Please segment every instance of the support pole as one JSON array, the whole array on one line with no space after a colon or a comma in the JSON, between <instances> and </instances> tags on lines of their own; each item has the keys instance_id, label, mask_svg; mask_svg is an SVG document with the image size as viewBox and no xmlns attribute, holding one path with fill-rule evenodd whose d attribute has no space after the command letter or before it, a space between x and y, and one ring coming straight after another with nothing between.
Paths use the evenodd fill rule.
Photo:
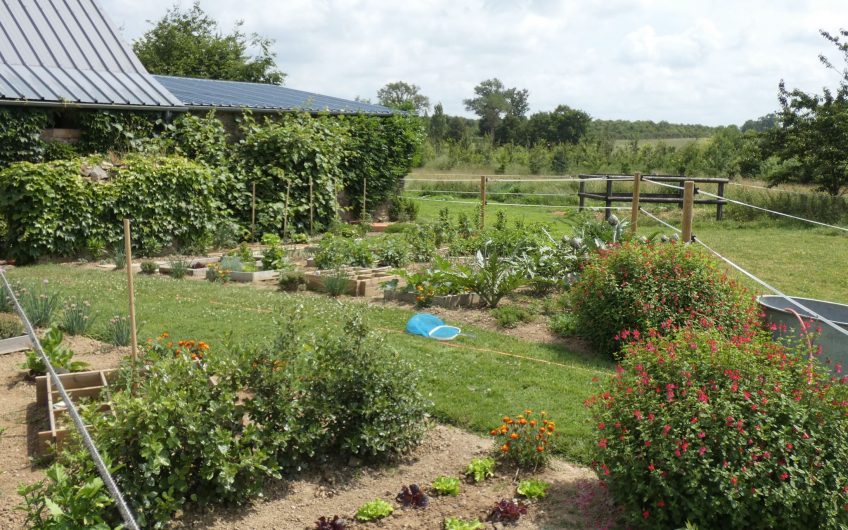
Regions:
<instances>
[{"instance_id":1,"label":"support pole","mask_svg":"<svg viewBox=\"0 0 848 530\"><path fill-rule=\"evenodd\" d=\"M633 193L631 215L631 230L634 235L637 231L637 227L640 204L640 193L641 173L637 171L634 176L633 185Z\"/></svg>"},{"instance_id":2,"label":"support pole","mask_svg":"<svg viewBox=\"0 0 848 530\"><path fill-rule=\"evenodd\" d=\"M133 273L133 267L131 243L130 220L125 218L123 221L124 229L124 245L128 283L129 314L131 333L131 356L132 388L134 389L136 385L137 361L137 354L138 350L134 292Z\"/></svg>"},{"instance_id":3,"label":"support pole","mask_svg":"<svg viewBox=\"0 0 848 530\"><path fill-rule=\"evenodd\" d=\"M288 237L288 232L287 228L288 222L289 198L290 194L291 182L287 180L287 185L286 190L284 206L283 231L283 240L286 241Z\"/></svg>"},{"instance_id":4,"label":"support pole","mask_svg":"<svg viewBox=\"0 0 848 530\"><path fill-rule=\"evenodd\" d=\"M716 220L721 221L723 217L723 209L724 205L723 201L725 189L725 182L718 182L718 191L717 193L720 197L719 201L716 206Z\"/></svg>"},{"instance_id":5,"label":"support pole","mask_svg":"<svg viewBox=\"0 0 848 530\"><path fill-rule=\"evenodd\" d=\"M582 212L584 208L585 204L585 198L584 196L586 183L582 176L578 177L581 179L579 183L578 198L579 203L578 206L578 212Z\"/></svg>"},{"instance_id":6,"label":"support pole","mask_svg":"<svg viewBox=\"0 0 848 530\"><path fill-rule=\"evenodd\" d=\"M606 175L606 184L605 205L604 218L609 219L612 213L611 207L612 203L611 199L613 192L613 181L610 175Z\"/></svg>"},{"instance_id":7,"label":"support pole","mask_svg":"<svg viewBox=\"0 0 848 530\"><path fill-rule=\"evenodd\" d=\"M310 176L309 183L309 223L310 235L314 235L314 213L313 190L313 181L312 176Z\"/></svg>"},{"instance_id":8,"label":"support pole","mask_svg":"<svg viewBox=\"0 0 848 530\"><path fill-rule=\"evenodd\" d=\"M690 180L684 181L683 199L682 239L684 243L688 243L692 241L692 229L694 209L694 195L695 183Z\"/></svg>"},{"instance_id":9,"label":"support pole","mask_svg":"<svg viewBox=\"0 0 848 530\"><path fill-rule=\"evenodd\" d=\"M367 197L367 177L363 177L363 188L362 205L361 220L364 221L366 217L367 211L366 203Z\"/></svg>"},{"instance_id":10,"label":"support pole","mask_svg":"<svg viewBox=\"0 0 848 530\"><path fill-rule=\"evenodd\" d=\"M480 225L481 231L485 226L485 213L487 198L486 199L487 177L482 175L480 178Z\"/></svg>"},{"instance_id":11,"label":"support pole","mask_svg":"<svg viewBox=\"0 0 848 530\"><path fill-rule=\"evenodd\" d=\"M252 184L252 208L251 239L254 243L256 241L255 236L255 231L256 209L256 185L255 180Z\"/></svg>"}]
</instances>

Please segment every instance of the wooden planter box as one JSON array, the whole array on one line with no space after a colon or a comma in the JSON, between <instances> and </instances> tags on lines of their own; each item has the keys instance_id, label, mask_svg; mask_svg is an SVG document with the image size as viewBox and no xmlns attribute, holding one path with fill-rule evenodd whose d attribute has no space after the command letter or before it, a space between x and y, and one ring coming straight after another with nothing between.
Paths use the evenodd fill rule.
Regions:
<instances>
[{"instance_id":1,"label":"wooden planter box","mask_svg":"<svg viewBox=\"0 0 848 530\"><path fill-rule=\"evenodd\" d=\"M70 423L67 408L58 391L54 386L49 376L38 376L36 380L36 399L37 405L47 407L48 416L50 429L38 433L35 451L39 455L46 454L52 442L56 451L61 450L64 440L75 426L67 424L63 425L62 420L67 418ZM102 403L99 409L103 412L109 412L111 397L109 390L109 383L114 380L117 370L97 370L91 371L62 374L59 377L70 398L76 402L80 398L99 398Z\"/></svg>"},{"instance_id":2,"label":"wooden planter box","mask_svg":"<svg viewBox=\"0 0 848 530\"><path fill-rule=\"evenodd\" d=\"M0 340L0 355L23 351L31 349L32 345L29 335L21 335L23 336L14 337Z\"/></svg>"},{"instance_id":3,"label":"wooden planter box","mask_svg":"<svg viewBox=\"0 0 848 530\"><path fill-rule=\"evenodd\" d=\"M205 278L208 268L204 267L199 269L189 268L187 272L186 276L190 277L194 277ZM169 263L159 264L159 273L166 275L171 275L172 268Z\"/></svg>"},{"instance_id":4,"label":"wooden planter box","mask_svg":"<svg viewBox=\"0 0 848 530\"><path fill-rule=\"evenodd\" d=\"M242 271L231 271L229 277L230 281L248 283L262 281L276 280L279 276L279 272L273 270L267 271L261 270L259 271L248 272Z\"/></svg>"},{"instance_id":5,"label":"wooden planter box","mask_svg":"<svg viewBox=\"0 0 848 530\"><path fill-rule=\"evenodd\" d=\"M378 296L381 289L381 284L399 278L397 275L391 274L391 267L385 267L372 269L362 268L353 268L347 267L339 270L348 277L348 285L344 293L353 296L367 296L371 297ZM336 271L322 271L318 272L305 274L307 289L319 291L324 291L324 280L329 276L336 275Z\"/></svg>"},{"instance_id":6,"label":"wooden planter box","mask_svg":"<svg viewBox=\"0 0 848 530\"><path fill-rule=\"evenodd\" d=\"M475 293L464 293L462 294L433 296L431 305L448 309L472 307L478 306L480 302L479 296ZM389 301L397 301L403 303L416 304L417 293L412 293L388 290L384 292L384 300Z\"/></svg>"}]
</instances>

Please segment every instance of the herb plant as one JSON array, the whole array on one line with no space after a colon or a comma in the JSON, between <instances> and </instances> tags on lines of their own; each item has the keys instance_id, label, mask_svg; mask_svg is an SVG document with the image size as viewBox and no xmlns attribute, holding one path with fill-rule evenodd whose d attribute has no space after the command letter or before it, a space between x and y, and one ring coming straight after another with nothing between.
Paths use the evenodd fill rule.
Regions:
<instances>
[{"instance_id":1,"label":"herb plant","mask_svg":"<svg viewBox=\"0 0 848 530\"><path fill-rule=\"evenodd\" d=\"M0 340L8 338L17 337L23 335L24 331L23 325L16 314L0 313Z\"/></svg>"},{"instance_id":2,"label":"herb plant","mask_svg":"<svg viewBox=\"0 0 848 530\"><path fill-rule=\"evenodd\" d=\"M455 496L459 495L460 489L460 482L458 478L445 476L441 476L436 478L432 485L433 490L437 495Z\"/></svg>"},{"instance_id":3,"label":"herb plant","mask_svg":"<svg viewBox=\"0 0 848 530\"><path fill-rule=\"evenodd\" d=\"M128 317L120 315L116 315L110 319L107 323L105 331L105 337L107 342L116 346L127 346L130 344L131 336L130 322Z\"/></svg>"},{"instance_id":4,"label":"herb plant","mask_svg":"<svg viewBox=\"0 0 848 530\"><path fill-rule=\"evenodd\" d=\"M386 517L392 514L394 510L391 504L381 499L376 499L366 503L359 507L355 516L357 520L364 522L375 521Z\"/></svg>"},{"instance_id":5,"label":"herb plant","mask_svg":"<svg viewBox=\"0 0 848 530\"><path fill-rule=\"evenodd\" d=\"M89 330L93 322L91 304L87 301L79 299L73 299L65 304L59 324L59 328L64 332L72 336L83 335Z\"/></svg>"},{"instance_id":6,"label":"herb plant","mask_svg":"<svg viewBox=\"0 0 848 530\"><path fill-rule=\"evenodd\" d=\"M173 278L177 279L181 279L185 277L188 273L190 263L185 258L181 257L176 257L169 260L168 263L170 270L170 274Z\"/></svg>"},{"instance_id":7,"label":"herb plant","mask_svg":"<svg viewBox=\"0 0 848 530\"><path fill-rule=\"evenodd\" d=\"M152 275L156 273L158 269L158 265L152 261L142 261L140 264L140 271L144 274L148 275Z\"/></svg>"},{"instance_id":8,"label":"herb plant","mask_svg":"<svg viewBox=\"0 0 848 530\"><path fill-rule=\"evenodd\" d=\"M124 270L126 266L127 262L126 256L123 247L118 246L113 250L112 257L113 264L115 265L115 270Z\"/></svg>"},{"instance_id":9,"label":"herb plant","mask_svg":"<svg viewBox=\"0 0 848 530\"><path fill-rule=\"evenodd\" d=\"M495 460L489 457L485 458L474 459L467 465L465 473L473 482L478 483L494 476Z\"/></svg>"},{"instance_id":10,"label":"herb plant","mask_svg":"<svg viewBox=\"0 0 848 530\"><path fill-rule=\"evenodd\" d=\"M21 288L18 295L19 301L24 311L33 327L46 327L52 323L54 314L60 303L60 295L56 292L50 289L48 282L46 280L31 287L25 287Z\"/></svg>"},{"instance_id":11,"label":"herb plant","mask_svg":"<svg viewBox=\"0 0 848 530\"><path fill-rule=\"evenodd\" d=\"M460 266L446 275L461 286L479 295L484 306L495 308L501 299L526 283L524 273L508 259L500 255L487 242L482 250L478 250L472 266Z\"/></svg>"}]
</instances>

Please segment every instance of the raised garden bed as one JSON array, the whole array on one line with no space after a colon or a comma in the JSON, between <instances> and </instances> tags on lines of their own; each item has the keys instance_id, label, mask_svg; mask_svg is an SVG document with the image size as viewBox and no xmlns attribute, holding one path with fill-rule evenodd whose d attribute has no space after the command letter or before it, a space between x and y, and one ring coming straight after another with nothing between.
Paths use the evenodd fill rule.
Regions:
<instances>
[{"instance_id":1,"label":"raised garden bed","mask_svg":"<svg viewBox=\"0 0 848 530\"><path fill-rule=\"evenodd\" d=\"M243 271L234 271L230 272L229 277L230 281L248 283L262 281L276 280L279 276L279 271L271 270L260 270L251 272Z\"/></svg>"},{"instance_id":2,"label":"raised garden bed","mask_svg":"<svg viewBox=\"0 0 848 530\"><path fill-rule=\"evenodd\" d=\"M37 436L35 451L38 455L46 454L52 444L57 452L61 450L64 440L73 428L66 406L49 376L38 376L36 380L36 402L38 406L47 408L49 423L49 430L39 432ZM107 412L111 411L109 389L109 382L114 380L116 370L96 370L92 371L60 374L59 377L69 396L75 401L81 398L92 398L101 400L100 411Z\"/></svg>"},{"instance_id":3,"label":"raised garden bed","mask_svg":"<svg viewBox=\"0 0 848 530\"><path fill-rule=\"evenodd\" d=\"M462 293L464 294L434 296L431 300L431 305L448 309L453 309L461 307L474 307L480 304L480 297L475 293ZM417 294L410 292L403 292L395 290L385 290L384 295L384 301L395 301L403 303L417 304Z\"/></svg>"},{"instance_id":4,"label":"raised garden bed","mask_svg":"<svg viewBox=\"0 0 848 530\"><path fill-rule=\"evenodd\" d=\"M379 268L344 268L340 269L341 273L348 277L348 284L344 293L353 296L367 296L371 297L378 296L383 283L397 279L399 277L391 273L391 267L383 267ZM336 271L328 270L305 274L307 288L311 290L324 291L324 280L328 277L335 276Z\"/></svg>"},{"instance_id":5,"label":"raised garden bed","mask_svg":"<svg viewBox=\"0 0 848 530\"><path fill-rule=\"evenodd\" d=\"M0 340L0 355L29 350L32 345L31 340L28 335L21 335L23 336L14 337Z\"/></svg>"}]
</instances>

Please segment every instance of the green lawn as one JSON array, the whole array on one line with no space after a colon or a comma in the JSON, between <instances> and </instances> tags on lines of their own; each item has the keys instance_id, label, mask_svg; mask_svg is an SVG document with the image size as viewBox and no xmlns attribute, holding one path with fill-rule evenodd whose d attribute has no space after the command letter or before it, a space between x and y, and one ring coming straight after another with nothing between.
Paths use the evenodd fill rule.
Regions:
<instances>
[{"instance_id":1,"label":"green lawn","mask_svg":"<svg viewBox=\"0 0 848 530\"><path fill-rule=\"evenodd\" d=\"M514 414L526 408L545 410L556 420L561 434L554 445L557 453L579 462L586 462L590 437L587 413L582 404L592 391L591 379L610 373L613 364L604 359L589 358L554 345L524 342L498 333L472 328L464 329L473 336L460 338L456 343L470 348L457 348L402 333L405 323L413 311L377 307L354 301L340 303L328 298L309 295L292 295L235 284L225 285L155 276L150 277L139 275L136 282L137 309L141 341L167 330L175 338L197 338L221 349L227 343L260 343L273 339L282 323L279 317L281 310L299 304L315 309L333 309L334 322L318 319L310 321L317 328L335 325L353 310L362 310L372 328L421 371L424 389L434 403L434 415L441 420L487 434L503 414ZM99 317L94 333L113 315L127 312L125 277L122 273L87 270L62 265L45 265L14 269L8 274L13 281L34 282L45 279L66 298L79 297L91 302ZM558 364L544 364L481 350L491 349L510 354L550 361Z\"/></svg>"}]
</instances>

